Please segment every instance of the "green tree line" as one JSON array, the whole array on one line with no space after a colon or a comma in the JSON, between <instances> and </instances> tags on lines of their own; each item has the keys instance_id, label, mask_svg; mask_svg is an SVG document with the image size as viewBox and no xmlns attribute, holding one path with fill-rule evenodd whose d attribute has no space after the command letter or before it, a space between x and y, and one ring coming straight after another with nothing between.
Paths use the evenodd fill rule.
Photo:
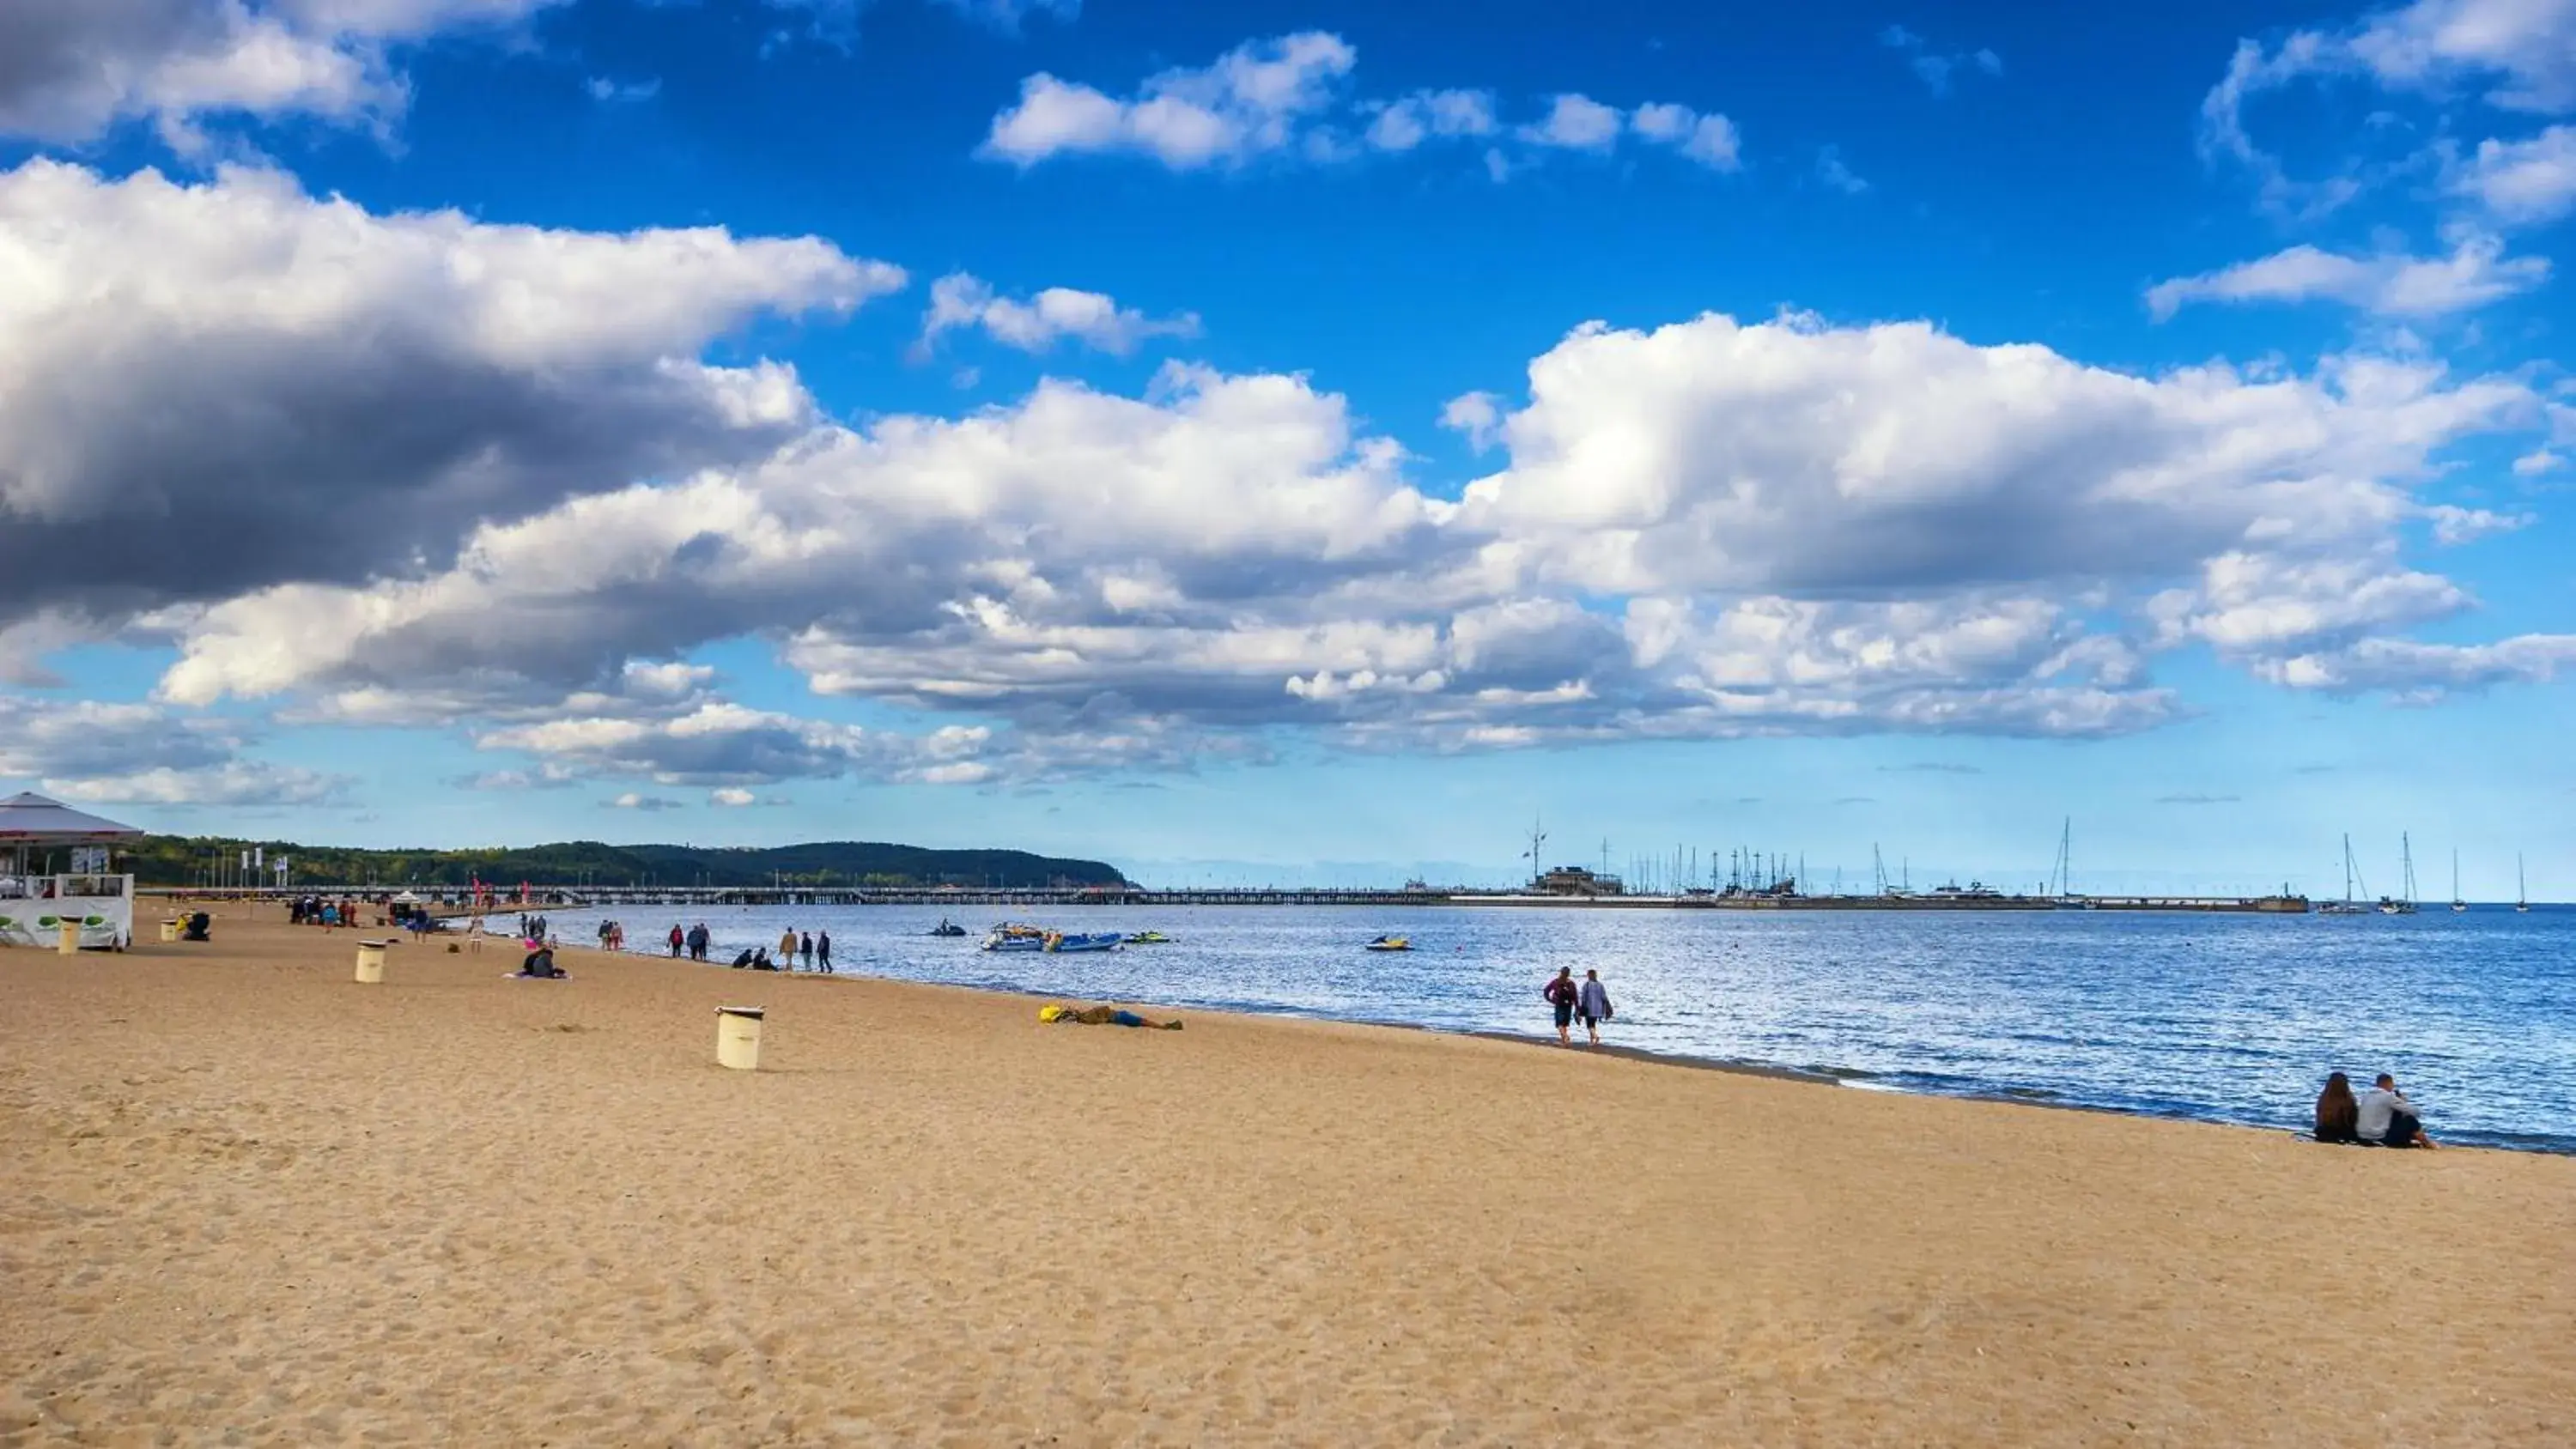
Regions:
<instances>
[{"instance_id":1,"label":"green tree line","mask_svg":"<svg viewBox=\"0 0 2576 1449\"><path fill-rule=\"evenodd\" d=\"M995 849L941 850L889 843L821 842L765 848L725 848L672 845L613 845L591 841L453 850L417 848L363 849L223 837L148 836L115 851L115 868L146 885L175 886L240 883L241 853L257 847L270 868L259 884L275 883L274 865L287 859L292 884L322 887L464 887L474 880L497 884L750 887L777 884L814 887L1038 887L1124 884L1123 874L1106 863Z\"/></svg>"}]
</instances>

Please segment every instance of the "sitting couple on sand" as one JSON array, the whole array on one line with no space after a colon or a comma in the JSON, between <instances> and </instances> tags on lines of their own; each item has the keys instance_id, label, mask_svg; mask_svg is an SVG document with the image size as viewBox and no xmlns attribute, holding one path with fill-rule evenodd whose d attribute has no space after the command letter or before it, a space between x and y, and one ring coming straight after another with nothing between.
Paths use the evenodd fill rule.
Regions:
<instances>
[{"instance_id":1,"label":"sitting couple on sand","mask_svg":"<svg viewBox=\"0 0 2576 1449\"><path fill-rule=\"evenodd\" d=\"M2373 1088L2356 1097L2345 1072L2333 1072L2316 1102L2314 1135L2317 1141L2398 1148L2413 1147L2432 1149L2437 1145L2422 1129L2421 1108L2398 1090L2392 1074L2379 1073Z\"/></svg>"}]
</instances>

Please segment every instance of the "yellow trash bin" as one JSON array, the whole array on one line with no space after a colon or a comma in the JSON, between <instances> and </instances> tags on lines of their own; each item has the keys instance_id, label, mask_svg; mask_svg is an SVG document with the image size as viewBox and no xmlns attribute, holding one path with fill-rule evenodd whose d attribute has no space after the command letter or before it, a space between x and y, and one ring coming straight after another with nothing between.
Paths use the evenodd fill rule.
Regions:
<instances>
[{"instance_id":1,"label":"yellow trash bin","mask_svg":"<svg viewBox=\"0 0 2576 1449\"><path fill-rule=\"evenodd\" d=\"M717 1059L723 1067L740 1070L756 1070L758 1065L764 1009L756 1007L729 1007L718 1007Z\"/></svg>"},{"instance_id":2,"label":"yellow trash bin","mask_svg":"<svg viewBox=\"0 0 2576 1449\"><path fill-rule=\"evenodd\" d=\"M60 954L68 956L77 954L80 949L81 924L77 921L66 919L61 922L59 930L58 949Z\"/></svg>"},{"instance_id":3,"label":"yellow trash bin","mask_svg":"<svg viewBox=\"0 0 2576 1449\"><path fill-rule=\"evenodd\" d=\"M159 922L159 940L164 943L178 942L180 935L180 921L173 919L165 919Z\"/></svg>"},{"instance_id":4,"label":"yellow trash bin","mask_svg":"<svg viewBox=\"0 0 2576 1449\"><path fill-rule=\"evenodd\" d=\"M385 940L363 940L358 943L356 961L355 980L360 983L375 984L383 982L386 950L391 943Z\"/></svg>"}]
</instances>

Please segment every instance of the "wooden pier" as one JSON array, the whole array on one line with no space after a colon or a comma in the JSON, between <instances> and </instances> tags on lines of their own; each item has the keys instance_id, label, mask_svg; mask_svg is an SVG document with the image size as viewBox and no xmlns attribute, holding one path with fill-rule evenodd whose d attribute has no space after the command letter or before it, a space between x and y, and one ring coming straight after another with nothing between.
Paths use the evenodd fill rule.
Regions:
<instances>
[{"instance_id":1,"label":"wooden pier","mask_svg":"<svg viewBox=\"0 0 2576 1449\"><path fill-rule=\"evenodd\" d=\"M1642 910L1990 912L2081 911L2297 915L2311 910L2305 896L2056 896L1959 893L1806 896L1793 894L1701 892L1673 895L1496 892L1458 888L1146 888L1129 885L1025 888L784 886L748 887L599 886L583 885L530 886L528 897L496 896L489 909L507 911L599 907L720 907L873 906L995 907L1008 916L1031 909L1107 905L1147 907L1270 906L1464 907ZM197 899L276 900L311 895L385 901L393 893L381 886L364 889L318 885L281 890L147 888L139 893ZM471 903L460 888L410 887L437 915L453 915Z\"/></svg>"}]
</instances>

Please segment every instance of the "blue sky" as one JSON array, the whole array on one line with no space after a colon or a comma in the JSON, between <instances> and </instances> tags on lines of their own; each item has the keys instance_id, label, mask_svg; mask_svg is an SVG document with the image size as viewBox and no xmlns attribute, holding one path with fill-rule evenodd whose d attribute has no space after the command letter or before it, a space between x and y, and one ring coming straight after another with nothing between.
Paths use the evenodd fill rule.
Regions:
<instances>
[{"instance_id":1,"label":"blue sky","mask_svg":"<svg viewBox=\"0 0 2576 1449\"><path fill-rule=\"evenodd\" d=\"M101 7L1 6L0 439L0 789L41 788L158 828L362 843L870 838L1098 855L1151 880L1508 878L1534 816L1566 862L1756 845L1865 886L1873 846L1925 879L2037 883L2071 815L2081 884L2144 889L2338 888L2343 831L2381 888L2406 830L2434 894L2457 847L2472 896L2576 879L2565 731L2576 653L2568 523L2576 386L2558 359L2576 159L2576 0L2418 0L2412 5L1932 6L1153 4L1103 0L137 0Z\"/></svg>"}]
</instances>

